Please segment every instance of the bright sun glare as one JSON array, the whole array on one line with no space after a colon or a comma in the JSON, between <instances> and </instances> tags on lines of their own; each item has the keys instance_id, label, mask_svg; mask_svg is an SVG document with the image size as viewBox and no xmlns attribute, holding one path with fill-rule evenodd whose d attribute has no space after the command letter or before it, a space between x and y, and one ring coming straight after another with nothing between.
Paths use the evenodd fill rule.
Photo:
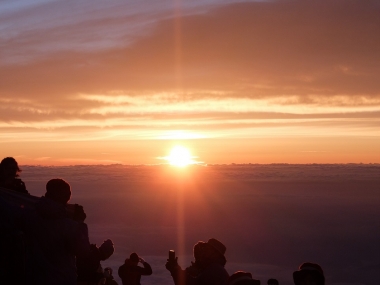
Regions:
<instances>
[{"instance_id":1,"label":"bright sun glare","mask_svg":"<svg viewBox=\"0 0 380 285\"><path fill-rule=\"evenodd\" d=\"M182 146L175 146L171 151L169 155L166 158L170 164L175 166L182 167L195 163L195 161L193 160L189 150L186 148Z\"/></svg>"}]
</instances>

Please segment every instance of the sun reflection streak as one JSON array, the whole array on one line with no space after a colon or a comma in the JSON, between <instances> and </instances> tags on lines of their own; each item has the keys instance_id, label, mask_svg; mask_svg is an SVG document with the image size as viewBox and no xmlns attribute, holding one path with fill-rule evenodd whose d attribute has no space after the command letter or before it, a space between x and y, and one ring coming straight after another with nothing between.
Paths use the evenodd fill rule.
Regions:
<instances>
[{"instance_id":1,"label":"sun reflection streak","mask_svg":"<svg viewBox=\"0 0 380 285\"><path fill-rule=\"evenodd\" d=\"M182 40L181 21L181 13L182 15L181 6L181 0L176 0L174 10L175 28L174 32L175 42L175 47L176 77L177 87L180 91L182 88L182 45L181 38ZM178 212L177 229L178 227L177 239L179 247L179 251L181 254L185 253L185 233L184 212L183 193L182 189L179 189L178 194ZM180 280L180 283L184 283L184 280ZM182 186L182 184L179 185Z\"/></svg>"}]
</instances>

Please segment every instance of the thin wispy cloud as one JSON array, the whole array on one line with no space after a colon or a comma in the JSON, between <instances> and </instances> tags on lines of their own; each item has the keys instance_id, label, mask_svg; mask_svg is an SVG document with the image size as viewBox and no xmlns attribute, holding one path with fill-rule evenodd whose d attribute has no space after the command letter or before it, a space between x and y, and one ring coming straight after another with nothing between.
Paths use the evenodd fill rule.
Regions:
<instances>
[{"instance_id":1,"label":"thin wispy cloud","mask_svg":"<svg viewBox=\"0 0 380 285\"><path fill-rule=\"evenodd\" d=\"M19 63L37 60L62 51L95 52L128 45L140 38L149 34L157 23L159 21L177 14L183 15L204 13L215 6L232 1L183 1L180 6L170 1L161 0L157 1L123 1L117 0L105 1L73 1L42 0L38 1L1 1L0 8L3 13L3 19L0 23L6 28L0 35L5 41L4 45L9 50L3 51L8 59L1 64L12 63ZM6 32L10 28L13 32Z\"/></svg>"}]
</instances>

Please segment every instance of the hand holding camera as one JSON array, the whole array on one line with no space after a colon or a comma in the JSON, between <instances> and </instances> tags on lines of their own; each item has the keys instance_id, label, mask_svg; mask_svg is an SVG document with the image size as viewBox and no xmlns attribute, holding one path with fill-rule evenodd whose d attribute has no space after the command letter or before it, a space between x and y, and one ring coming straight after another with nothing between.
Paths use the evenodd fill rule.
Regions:
<instances>
[{"instance_id":1,"label":"hand holding camera","mask_svg":"<svg viewBox=\"0 0 380 285\"><path fill-rule=\"evenodd\" d=\"M178 262L178 257L175 256L175 251L173 250L169 250L169 257L165 265L166 269L170 271L171 272L178 268L179 267Z\"/></svg>"}]
</instances>

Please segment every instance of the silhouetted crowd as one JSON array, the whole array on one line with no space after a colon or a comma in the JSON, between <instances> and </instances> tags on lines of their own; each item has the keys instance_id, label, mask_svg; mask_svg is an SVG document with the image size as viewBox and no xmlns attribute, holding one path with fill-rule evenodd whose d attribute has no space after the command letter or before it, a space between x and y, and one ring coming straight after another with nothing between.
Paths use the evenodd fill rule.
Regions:
<instances>
[{"instance_id":1,"label":"silhouetted crowd","mask_svg":"<svg viewBox=\"0 0 380 285\"><path fill-rule=\"evenodd\" d=\"M90 243L87 226L84 222L86 215L82 206L68 204L71 197L71 186L65 180L58 178L52 179L47 182L45 195L33 202L33 207L26 207L29 193L26 189L25 184L19 177L21 171L16 160L11 157L6 157L0 163L0 186L3 191L11 191L18 194L19 204L11 203L0 196L0 284L16 285L118 285L113 276L113 271L111 267L102 268L101 262L110 258L114 252L114 244L109 238L99 246ZM165 266L170 273L175 285L259 285L261 280L253 279L251 272L239 271L229 275L225 268L227 261L225 257L226 248L224 244L215 238L211 238L207 242L199 241L193 246L193 255L194 259L189 267L182 269L178 262L175 252L171 250ZM140 285L142 275L152 275L152 267L134 251L118 269L118 275L121 279L123 285ZM323 270L317 263L305 262L293 274L294 285L325 285L325 279ZM278 280L272 278L267 281L267 285L279 285Z\"/></svg>"}]
</instances>

